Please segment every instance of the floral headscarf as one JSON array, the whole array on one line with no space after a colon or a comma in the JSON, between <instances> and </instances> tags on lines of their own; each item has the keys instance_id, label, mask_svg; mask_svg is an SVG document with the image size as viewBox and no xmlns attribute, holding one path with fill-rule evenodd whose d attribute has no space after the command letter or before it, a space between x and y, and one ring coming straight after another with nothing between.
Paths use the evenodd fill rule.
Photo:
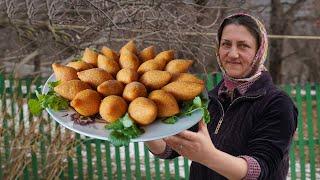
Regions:
<instances>
[{"instance_id":1,"label":"floral headscarf","mask_svg":"<svg viewBox=\"0 0 320 180\"><path fill-rule=\"evenodd\" d=\"M266 71L267 70L264 65L264 63L266 60L268 48L268 43L267 34L264 26L259 20L252 16L244 13L238 13L227 17L223 20L221 24L226 20L231 17L236 16L245 16L249 17L254 20L259 28L260 32L259 31L260 41L259 47L258 49L252 64L251 69L247 74L245 78L234 78L227 75L224 68L223 67L219 58L218 50L219 48L218 46L217 51L216 55L218 63L223 74L225 80L228 80L239 83L247 82L251 82L255 81L258 77L260 77L262 71ZM219 46L219 42L218 37L217 35L217 45Z\"/></svg>"}]
</instances>

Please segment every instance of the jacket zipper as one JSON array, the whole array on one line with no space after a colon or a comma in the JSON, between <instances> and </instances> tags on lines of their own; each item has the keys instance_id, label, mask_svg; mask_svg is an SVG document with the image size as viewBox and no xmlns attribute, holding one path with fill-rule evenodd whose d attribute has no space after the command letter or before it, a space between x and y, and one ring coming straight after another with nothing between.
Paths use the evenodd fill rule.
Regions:
<instances>
[{"instance_id":1,"label":"jacket zipper","mask_svg":"<svg viewBox=\"0 0 320 180\"><path fill-rule=\"evenodd\" d=\"M220 128L223 122L225 113L228 111L233 104L240 99L255 99L260 97L261 96L263 95L258 95L256 96L245 96L239 97L232 102L226 110L224 113L224 111L223 107L221 103L218 99L216 99L218 102L222 110L222 115L219 120L215 130L214 133L214 134L218 134Z\"/></svg>"}]
</instances>

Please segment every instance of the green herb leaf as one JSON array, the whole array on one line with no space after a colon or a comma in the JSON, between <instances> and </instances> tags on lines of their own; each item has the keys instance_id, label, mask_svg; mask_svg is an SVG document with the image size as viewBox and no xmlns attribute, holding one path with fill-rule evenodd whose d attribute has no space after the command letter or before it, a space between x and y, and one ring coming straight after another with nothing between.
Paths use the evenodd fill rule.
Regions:
<instances>
[{"instance_id":1,"label":"green herb leaf","mask_svg":"<svg viewBox=\"0 0 320 180\"><path fill-rule=\"evenodd\" d=\"M198 108L201 107L202 107L202 102L200 97L198 96L196 97L195 97L193 101L193 105Z\"/></svg>"},{"instance_id":2,"label":"green herb leaf","mask_svg":"<svg viewBox=\"0 0 320 180\"><path fill-rule=\"evenodd\" d=\"M33 115L38 116L40 115L43 109L41 106L41 105L37 99L29 99L28 102L28 106L30 111Z\"/></svg>"},{"instance_id":3,"label":"green herb leaf","mask_svg":"<svg viewBox=\"0 0 320 180\"><path fill-rule=\"evenodd\" d=\"M49 91L55 91L52 89L55 89L53 88L60 84L60 81L56 81L54 82L50 82L48 83Z\"/></svg>"},{"instance_id":4,"label":"green herb leaf","mask_svg":"<svg viewBox=\"0 0 320 180\"><path fill-rule=\"evenodd\" d=\"M133 125L133 121L130 117L128 113L126 113L125 116L120 119L120 120L125 128L131 127Z\"/></svg>"},{"instance_id":5,"label":"green herb leaf","mask_svg":"<svg viewBox=\"0 0 320 180\"><path fill-rule=\"evenodd\" d=\"M172 116L168 118L167 118L162 121L163 122L167 124L175 124L177 122L178 118L177 116Z\"/></svg>"},{"instance_id":6,"label":"green herb leaf","mask_svg":"<svg viewBox=\"0 0 320 180\"><path fill-rule=\"evenodd\" d=\"M110 123L106 125L106 129L111 130L119 130L124 129L124 127L121 121L119 120L116 121L112 123Z\"/></svg>"},{"instance_id":7,"label":"green herb leaf","mask_svg":"<svg viewBox=\"0 0 320 180\"><path fill-rule=\"evenodd\" d=\"M111 143L115 146L119 147L120 146L127 146L129 144L130 140L130 138L129 137L124 135L123 133L116 131L112 131L109 136L109 139Z\"/></svg>"}]
</instances>

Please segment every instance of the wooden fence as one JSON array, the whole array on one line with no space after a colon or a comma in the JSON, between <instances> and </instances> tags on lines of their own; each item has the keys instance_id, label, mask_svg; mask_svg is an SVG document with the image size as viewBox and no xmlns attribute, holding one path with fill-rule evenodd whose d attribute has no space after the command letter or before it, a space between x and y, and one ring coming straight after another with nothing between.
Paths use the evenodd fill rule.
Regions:
<instances>
[{"instance_id":1,"label":"wooden fence","mask_svg":"<svg viewBox=\"0 0 320 180\"><path fill-rule=\"evenodd\" d=\"M115 147L108 142L87 137L74 133L60 126L44 112L41 117L33 117L29 112L26 104L28 97L34 97L34 89L39 89L43 81L36 78L15 79L10 75L0 74L1 116L0 125L0 179L51 179L55 178L64 179L188 179L190 161L180 157L170 161L155 158L142 143L132 143L126 147ZM293 86L287 85L281 86L294 100L299 110L298 128L291 148L290 157L290 172L287 178L294 179L320 179L320 173L320 84L306 84ZM210 89L221 79L221 75L217 75L208 77L207 88Z\"/></svg>"}]
</instances>

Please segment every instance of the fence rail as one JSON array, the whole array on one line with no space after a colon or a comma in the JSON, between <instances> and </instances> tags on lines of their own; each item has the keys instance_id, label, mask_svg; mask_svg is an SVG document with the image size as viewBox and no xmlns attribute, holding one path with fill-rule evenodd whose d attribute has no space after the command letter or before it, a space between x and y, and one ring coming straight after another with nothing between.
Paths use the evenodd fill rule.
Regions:
<instances>
[{"instance_id":1,"label":"fence rail","mask_svg":"<svg viewBox=\"0 0 320 180\"><path fill-rule=\"evenodd\" d=\"M70 131L60 126L45 112L39 117L33 117L29 112L26 104L28 97L35 97L34 90L39 89L44 79L34 78L14 79L12 75L8 75L0 74L0 94L1 98L0 105L1 109L0 144L0 179L51 179L55 178L64 179L180 179L188 179L190 160L180 157L170 161L155 158L142 143L132 143L126 147L115 147L108 142L83 136ZM285 91L293 98L299 110L298 125L298 129L296 133L291 147L290 156L290 172L287 178L294 179L320 179L320 84L307 84L305 85L285 85L280 87ZM212 89L222 77L219 73L215 75L207 77L207 89Z\"/></svg>"}]
</instances>

